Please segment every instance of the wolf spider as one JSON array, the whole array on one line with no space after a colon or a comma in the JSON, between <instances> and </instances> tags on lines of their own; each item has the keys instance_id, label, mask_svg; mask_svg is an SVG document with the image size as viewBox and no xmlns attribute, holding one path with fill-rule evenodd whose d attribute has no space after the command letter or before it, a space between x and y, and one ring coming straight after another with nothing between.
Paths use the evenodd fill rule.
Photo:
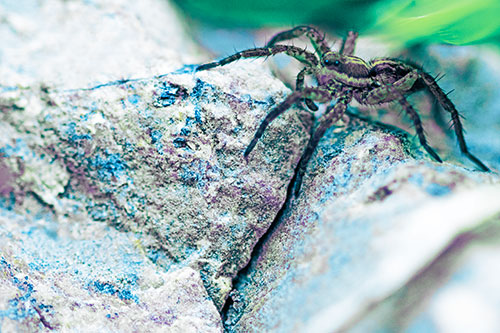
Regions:
<instances>
[{"instance_id":1,"label":"wolf spider","mask_svg":"<svg viewBox=\"0 0 500 333\"><path fill-rule=\"evenodd\" d=\"M263 47L244 50L217 61L201 65L196 69L199 71L225 65L242 58L266 57L283 53L296 59L306 66L296 76L296 90L267 114L244 153L246 159L269 124L282 113L295 104L304 101L310 110L317 112L318 108L314 102L325 103L336 100L335 104L327 107L310 139L298 165L294 196L298 195L303 177L308 163L320 139L328 128L341 118L352 98L364 105L378 105L389 102L398 102L413 122L420 143L429 154L438 162L443 162L438 154L428 145L420 117L416 111L407 101L406 96L422 89L426 89L450 115L461 152L483 171L489 171L488 167L468 151L459 114L454 105L438 85L435 78L420 68L395 59L383 58L367 62L353 55L357 33L350 32L344 41L339 52L332 51L325 41L324 35L312 26L299 26L292 29L278 33ZM315 54L293 45L276 44L277 43L306 35L314 48ZM309 87L303 86L306 75L314 76L318 86Z\"/></svg>"}]
</instances>

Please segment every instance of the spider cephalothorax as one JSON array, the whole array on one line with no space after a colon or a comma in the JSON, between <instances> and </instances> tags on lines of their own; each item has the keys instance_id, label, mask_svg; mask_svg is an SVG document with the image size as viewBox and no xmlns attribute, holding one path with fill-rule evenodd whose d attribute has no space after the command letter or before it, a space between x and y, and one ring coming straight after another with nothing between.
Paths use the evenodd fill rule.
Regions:
<instances>
[{"instance_id":1,"label":"spider cephalothorax","mask_svg":"<svg viewBox=\"0 0 500 333\"><path fill-rule=\"evenodd\" d=\"M336 100L335 105L328 106L321 118L318 126L312 135L298 165L295 193L297 195L309 160L320 139L328 128L340 118L353 98L360 103L366 105L377 105L390 102L399 102L412 121L421 144L436 161L442 162L441 158L427 143L421 120L418 114L408 102L405 96L425 88L451 116L455 133L462 153L483 171L490 171L482 162L468 151L459 114L451 101L437 84L434 78L420 68L395 59L379 59L368 62L353 55L357 34L351 32L345 40L339 52L331 51L325 41L324 36L314 27L300 26L293 29L279 33L272 38L265 47L251 49L239 52L218 61L198 66L198 71L225 65L241 58L262 57L283 53L293 57L305 65L296 77L296 90L282 102L271 110L260 125L254 137L244 152L245 158L249 155L264 132L269 123L294 104L304 101L309 109L315 112L318 108L314 102L325 103ZM315 54L295 46L278 44L276 43L298 37L306 35L315 49ZM307 74L314 77L318 84L313 87L304 87L304 81Z\"/></svg>"}]
</instances>

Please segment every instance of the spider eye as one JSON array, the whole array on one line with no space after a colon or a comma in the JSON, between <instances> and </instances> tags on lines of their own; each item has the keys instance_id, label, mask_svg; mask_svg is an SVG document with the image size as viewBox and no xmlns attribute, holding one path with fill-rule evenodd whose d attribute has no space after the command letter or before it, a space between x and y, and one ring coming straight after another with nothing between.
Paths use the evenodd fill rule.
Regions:
<instances>
[{"instance_id":1,"label":"spider eye","mask_svg":"<svg viewBox=\"0 0 500 333\"><path fill-rule=\"evenodd\" d=\"M340 61L338 60L333 61L329 59L325 59L324 62L325 66L329 67L334 66L336 67L340 65Z\"/></svg>"}]
</instances>

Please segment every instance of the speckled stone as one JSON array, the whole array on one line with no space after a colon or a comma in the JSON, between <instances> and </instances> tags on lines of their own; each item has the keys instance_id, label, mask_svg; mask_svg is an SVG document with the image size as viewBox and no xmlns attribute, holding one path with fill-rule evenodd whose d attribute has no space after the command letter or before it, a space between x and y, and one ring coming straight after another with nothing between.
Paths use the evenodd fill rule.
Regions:
<instances>
[{"instance_id":1,"label":"speckled stone","mask_svg":"<svg viewBox=\"0 0 500 333\"><path fill-rule=\"evenodd\" d=\"M326 132L310 162L299 198L292 198L249 268L239 276L226 317L225 326L230 332L255 331L294 332L332 332L401 331L409 329L415 332L466 331L477 324L488 331L495 331L499 326L491 314L498 311L499 295L478 287L478 275L484 267L483 258L490 259L498 246L498 231L500 220L500 179L498 175L500 138L496 129L498 121L498 77L485 74L498 72L497 62L484 60L494 55L488 51L481 52L477 49L434 47L430 70L440 64L452 78L440 83L447 89L451 82L456 82L457 91L464 90L456 99L451 95L461 113L465 115L466 138L472 151L493 169L493 173L483 173L456 165L471 166L470 162L454 148L455 138L447 136L429 117L430 105L422 94L411 99L424 116L428 136L445 158L445 164L432 162L416 141L401 131L353 117L347 118ZM401 125L405 120L396 104L377 109L354 110L354 114L364 110L375 118ZM455 66L443 66L448 58L459 59ZM470 302L485 311L470 313ZM444 304L451 305L456 298L456 308L446 309ZM459 293L460 287L471 291L465 295ZM466 277L460 278L467 268L472 269ZM498 276L496 269L492 269L491 276ZM453 316L461 316L456 322L451 321Z\"/></svg>"},{"instance_id":2,"label":"speckled stone","mask_svg":"<svg viewBox=\"0 0 500 333\"><path fill-rule=\"evenodd\" d=\"M54 328L62 331L107 329L114 330L221 331L220 309L232 287L232 280L248 261L254 245L271 224L285 199L286 189L307 137L310 115L295 108L274 122L248 159L243 159L243 152L264 115L290 92L261 62L243 62L239 65L197 74L193 70L204 56L188 36L180 20L168 3L152 1L138 3L109 0L98 3L50 0L0 4L0 34L2 41L0 76L0 244L2 291L0 295L0 329L39 330Z\"/></svg>"},{"instance_id":3,"label":"speckled stone","mask_svg":"<svg viewBox=\"0 0 500 333\"><path fill-rule=\"evenodd\" d=\"M229 309L225 327L233 332L274 330L278 332L303 331L325 332L340 331L375 302L389 295L420 270L463 230L476 227L486 220L500 214L498 199L500 188L498 176L477 172L471 172L451 165L413 160L405 149L405 140L385 130L352 120L348 125L348 135L330 130L320 144L304 180L304 190L298 199L293 199L285 210L277 226L246 273L242 275L231 296L234 302Z\"/></svg>"},{"instance_id":4,"label":"speckled stone","mask_svg":"<svg viewBox=\"0 0 500 333\"><path fill-rule=\"evenodd\" d=\"M158 331L181 332L192 331L223 332L220 316L204 287L199 272L187 267L169 272L160 269L144 256L143 250L138 246L140 238L137 234L120 232L101 223L81 221L77 222L55 217L47 212L39 211L34 219L3 207L0 212L0 328L6 332L26 332L56 330L61 332L86 331ZM36 210L36 202L29 206Z\"/></svg>"},{"instance_id":5,"label":"speckled stone","mask_svg":"<svg viewBox=\"0 0 500 333\"><path fill-rule=\"evenodd\" d=\"M286 188L307 135L297 112L292 111L275 122L247 162L242 154L252 136L259 121L275 103L273 99L282 99L287 91L284 85L256 67L253 73L259 73L258 77L249 75L245 69L228 76L224 71L194 75L190 68L155 79L118 82L89 89L47 92L33 89L6 89L0 97L3 108L1 127L10 135L2 137L2 164L9 178L3 186L11 188L16 206L23 206L23 198L32 195L50 207L56 215L64 215L70 202L74 211L122 230L132 231L145 236L139 241L152 261L168 269L189 266L201 272L203 281L215 303L220 307L231 288L231 280L250 258L252 247L269 226L285 200ZM245 94L245 88L254 94Z\"/></svg>"},{"instance_id":6,"label":"speckled stone","mask_svg":"<svg viewBox=\"0 0 500 333\"><path fill-rule=\"evenodd\" d=\"M247 160L242 155L265 114L291 92L260 60L244 61L197 74L193 64L208 60L191 40L168 1L25 1L0 3L0 182L0 331L87 331L262 332L403 331L419 332L499 330L496 264L500 217L500 189L498 173L482 173L467 169L471 164L453 148L456 141L428 118L429 101L417 95L410 100L424 117L427 135L446 163L433 163L409 134L358 116L365 111L375 119L402 125L406 122L395 105L373 109L349 108L352 113L327 131L310 163L298 198L291 198L282 210L295 167L308 137L312 121L309 113L294 107L273 122ZM415 57L432 73L448 73L440 83L445 90L458 89L451 97L464 116L470 150L494 170L500 167L498 55L489 50L438 46L414 51Z\"/></svg>"}]
</instances>

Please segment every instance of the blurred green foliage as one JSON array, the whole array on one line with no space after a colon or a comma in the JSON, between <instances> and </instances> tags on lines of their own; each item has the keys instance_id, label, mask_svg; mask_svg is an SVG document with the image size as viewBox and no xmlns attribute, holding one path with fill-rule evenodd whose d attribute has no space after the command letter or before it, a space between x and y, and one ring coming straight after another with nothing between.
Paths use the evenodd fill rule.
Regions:
<instances>
[{"instance_id":1,"label":"blurred green foliage","mask_svg":"<svg viewBox=\"0 0 500 333\"><path fill-rule=\"evenodd\" d=\"M489 39L499 41L500 31L500 0L425 0L403 1L393 0L381 2L375 24L370 30L400 41L421 41L450 43L459 45L482 42Z\"/></svg>"},{"instance_id":2,"label":"blurred green foliage","mask_svg":"<svg viewBox=\"0 0 500 333\"><path fill-rule=\"evenodd\" d=\"M499 42L500 30L500 0L308 0L186 0L174 0L181 9L191 18L220 27L248 27L281 26L290 27L300 24L312 24L341 33L351 29L366 34L375 34L393 41L408 44L416 42L440 42L456 44L467 44L488 41Z\"/></svg>"}]
</instances>

